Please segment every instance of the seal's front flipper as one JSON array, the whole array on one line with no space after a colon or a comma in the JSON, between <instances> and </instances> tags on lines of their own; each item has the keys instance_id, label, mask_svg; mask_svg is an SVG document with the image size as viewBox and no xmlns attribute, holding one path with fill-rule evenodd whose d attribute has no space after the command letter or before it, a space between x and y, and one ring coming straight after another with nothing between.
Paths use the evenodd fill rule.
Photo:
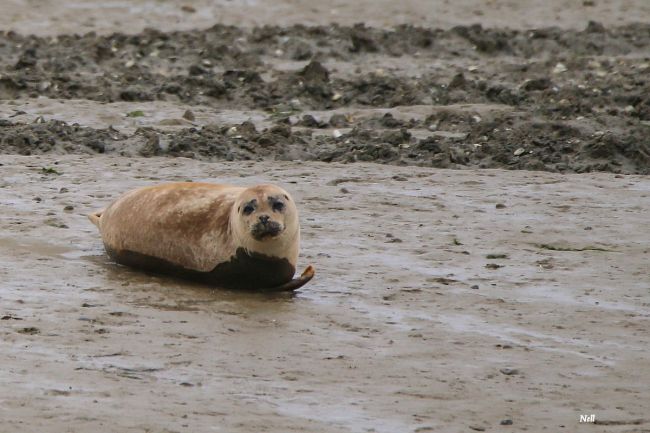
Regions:
<instances>
[{"instance_id":1,"label":"seal's front flipper","mask_svg":"<svg viewBox=\"0 0 650 433\"><path fill-rule=\"evenodd\" d=\"M275 292L286 291L294 291L305 285L307 283L313 278L315 274L315 270L313 266L309 265L298 278L295 278L288 282L279 286L274 287L263 290L266 291Z\"/></svg>"}]
</instances>

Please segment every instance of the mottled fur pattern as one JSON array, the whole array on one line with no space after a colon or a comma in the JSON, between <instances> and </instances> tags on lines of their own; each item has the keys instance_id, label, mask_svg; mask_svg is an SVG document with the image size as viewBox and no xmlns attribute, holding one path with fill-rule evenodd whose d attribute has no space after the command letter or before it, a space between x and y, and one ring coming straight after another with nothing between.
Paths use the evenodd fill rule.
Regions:
<instances>
[{"instance_id":1,"label":"mottled fur pattern","mask_svg":"<svg viewBox=\"0 0 650 433\"><path fill-rule=\"evenodd\" d=\"M187 269L202 272L210 271L220 264L229 261L240 247L250 253L257 253L269 257L288 260L295 269L298 256L300 237L298 214L295 204L286 191L274 185L260 185L249 188L205 183L184 182L167 184L137 189L125 194L103 210L89 215L89 219L99 228L105 247L114 251L130 251L162 259ZM282 228L279 234L257 241L250 232L262 218Z\"/></svg>"}]
</instances>

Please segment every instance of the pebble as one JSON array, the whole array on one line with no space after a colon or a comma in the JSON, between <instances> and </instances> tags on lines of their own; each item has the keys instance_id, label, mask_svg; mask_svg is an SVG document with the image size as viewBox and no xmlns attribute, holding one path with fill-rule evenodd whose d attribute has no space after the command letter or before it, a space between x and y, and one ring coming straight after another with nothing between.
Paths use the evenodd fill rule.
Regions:
<instances>
[{"instance_id":1,"label":"pebble","mask_svg":"<svg viewBox=\"0 0 650 433\"><path fill-rule=\"evenodd\" d=\"M186 110L183 115L182 117L187 120L190 121L195 121L195 117L194 113L190 110Z\"/></svg>"},{"instance_id":2,"label":"pebble","mask_svg":"<svg viewBox=\"0 0 650 433\"><path fill-rule=\"evenodd\" d=\"M502 203L498 203L495 205L496 209L501 209L506 208L506 205Z\"/></svg>"},{"instance_id":3,"label":"pebble","mask_svg":"<svg viewBox=\"0 0 650 433\"><path fill-rule=\"evenodd\" d=\"M566 66L562 63L557 63L555 67L553 68L552 73L557 74L565 72L568 70Z\"/></svg>"},{"instance_id":4,"label":"pebble","mask_svg":"<svg viewBox=\"0 0 650 433\"><path fill-rule=\"evenodd\" d=\"M510 419L505 419L500 421L500 425L512 425L513 423L514 422Z\"/></svg>"},{"instance_id":5,"label":"pebble","mask_svg":"<svg viewBox=\"0 0 650 433\"><path fill-rule=\"evenodd\" d=\"M514 151L514 156L518 156L522 155L525 151L525 149L523 148L519 148Z\"/></svg>"},{"instance_id":6,"label":"pebble","mask_svg":"<svg viewBox=\"0 0 650 433\"><path fill-rule=\"evenodd\" d=\"M503 368L499 370L502 374L510 376L511 375L515 375L519 374L519 370L511 368Z\"/></svg>"},{"instance_id":7,"label":"pebble","mask_svg":"<svg viewBox=\"0 0 650 433\"><path fill-rule=\"evenodd\" d=\"M341 137L343 134L340 130L336 129L332 132L332 136L337 139Z\"/></svg>"},{"instance_id":8,"label":"pebble","mask_svg":"<svg viewBox=\"0 0 650 433\"><path fill-rule=\"evenodd\" d=\"M473 285L472 284L471 289L476 290L480 289L479 288L479 286L477 285Z\"/></svg>"}]
</instances>

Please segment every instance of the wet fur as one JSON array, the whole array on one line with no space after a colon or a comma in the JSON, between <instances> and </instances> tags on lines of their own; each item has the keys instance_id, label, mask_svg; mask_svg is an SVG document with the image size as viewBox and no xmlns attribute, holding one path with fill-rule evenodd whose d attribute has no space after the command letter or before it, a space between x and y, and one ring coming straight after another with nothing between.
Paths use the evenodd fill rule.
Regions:
<instances>
[{"instance_id":1,"label":"wet fur","mask_svg":"<svg viewBox=\"0 0 650 433\"><path fill-rule=\"evenodd\" d=\"M211 274L215 283L219 283L219 266L228 263L236 263L246 271L250 267L250 272L262 272L261 279L256 284L269 286L288 283L293 275L298 255L300 237L297 210L287 192L273 185L261 185L249 188L194 182L166 184L138 189L125 194L103 210L89 215L89 219L99 228L106 249L115 260L124 264L142 268L142 257L152 258L146 263L168 263L176 269L196 273ZM275 237L258 241L250 235L260 215L267 215L272 223L282 226L282 232ZM242 205L254 199L260 205L249 215L242 215L241 210ZM285 203L284 212L274 212L272 208L273 198L280 196ZM277 268L279 275L272 275L274 267L267 264L274 263L283 264ZM264 257L263 261L249 261L246 257ZM135 262L129 258L137 257L141 258Z\"/></svg>"}]
</instances>

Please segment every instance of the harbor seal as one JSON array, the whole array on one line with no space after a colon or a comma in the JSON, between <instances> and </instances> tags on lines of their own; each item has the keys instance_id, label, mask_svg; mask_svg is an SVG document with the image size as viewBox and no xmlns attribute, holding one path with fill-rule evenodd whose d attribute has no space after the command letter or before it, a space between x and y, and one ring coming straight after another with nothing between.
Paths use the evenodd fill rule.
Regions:
<instances>
[{"instance_id":1,"label":"harbor seal","mask_svg":"<svg viewBox=\"0 0 650 433\"><path fill-rule=\"evenodd\" d=\"M300 277L294 279L300 240L298 212L293 200L285 190L273 185L259 185L248 188L208 183L180 182L140 188L124 194L103 210L90 214L89 218L99 229L106 251L112 259L121 264L145 270L198 280L218 287L244 289L262 289L270 291L294 290L306 284L314 275L313 266L308 266Z\"/></svg>"}]
</instances>

